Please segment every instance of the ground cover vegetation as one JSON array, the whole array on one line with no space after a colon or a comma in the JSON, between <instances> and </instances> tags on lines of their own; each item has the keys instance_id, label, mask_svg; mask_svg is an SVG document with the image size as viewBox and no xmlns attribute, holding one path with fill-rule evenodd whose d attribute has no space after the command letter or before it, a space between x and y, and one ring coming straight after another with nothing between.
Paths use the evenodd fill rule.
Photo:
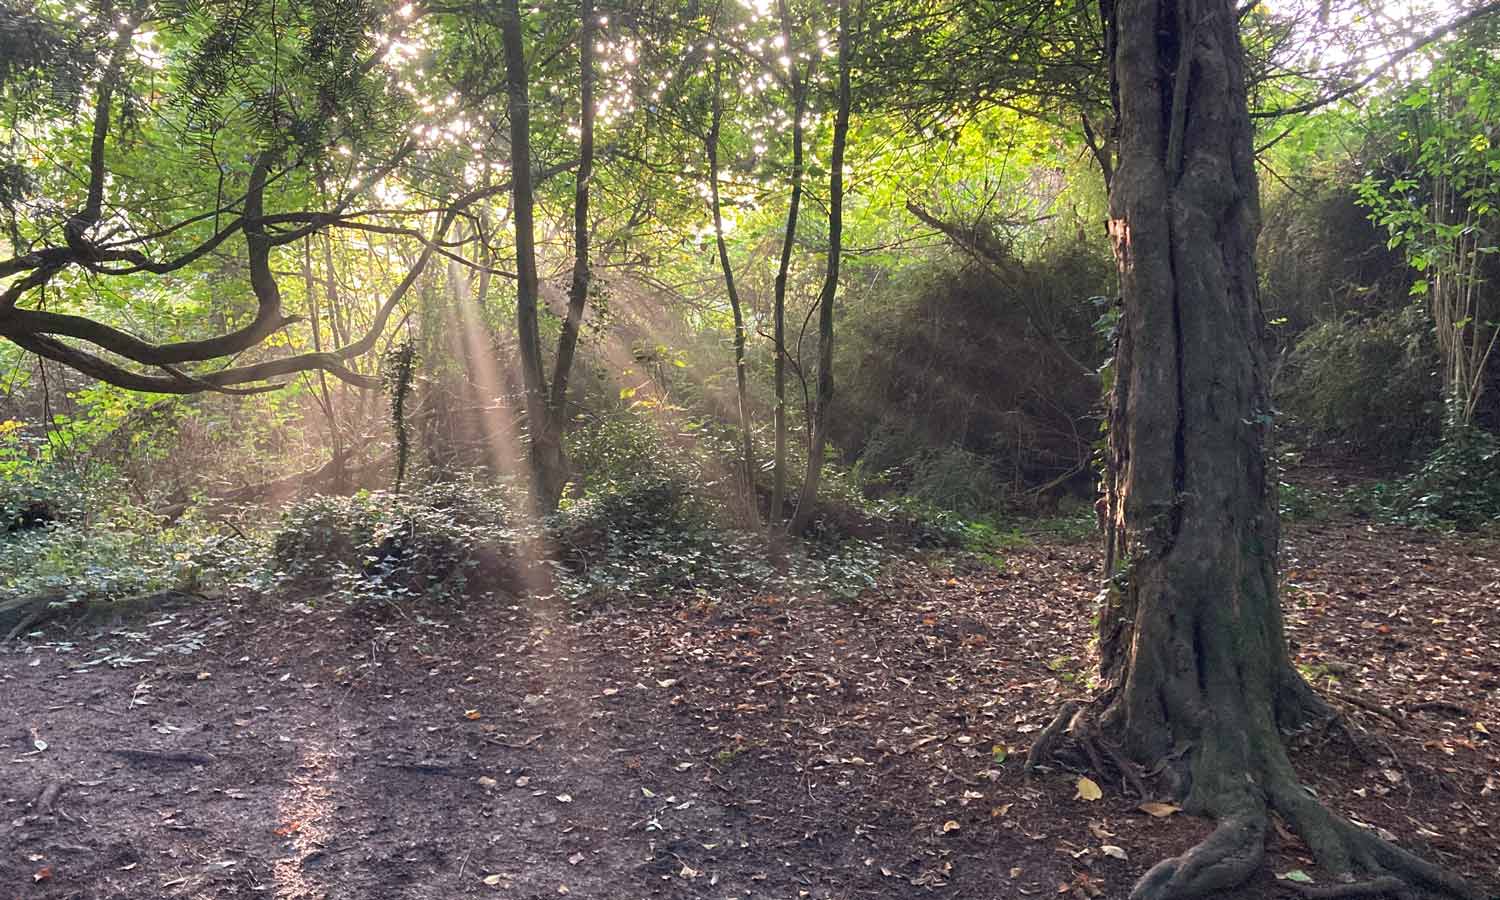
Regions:
<instances>
[{"instance_id":1,"label":"ground cover vegetation","mask_svg":"<svg viewBox=\"0 0 1500 900\"><path fill-rule=\"evenodd\" d=\"M1500 499L1500 63L1500 13L1491 5L1112 0L1095 4L862 0L562 4L0 0L0 695L9 715L0 882L26 896L663 896L1488 897L1500 892L1500 626L1492 606Z\"/></svg>"}]
</instances>

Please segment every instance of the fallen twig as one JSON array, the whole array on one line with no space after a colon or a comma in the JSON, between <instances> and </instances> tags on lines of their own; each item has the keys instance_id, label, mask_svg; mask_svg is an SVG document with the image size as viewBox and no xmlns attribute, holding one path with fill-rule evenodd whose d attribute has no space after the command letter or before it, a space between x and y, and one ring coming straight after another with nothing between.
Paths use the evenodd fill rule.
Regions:
<instances>
[{"instance_id":1,"label":"fallen twig","mask_svg":"<svg viewBox=\"0 0 1500 900\"><path fill-rule=\"evenodd\" d=\"M1290 882L1286 884L1305 897L1317 900L1340 900L1346 898L1389 895L1404 898L1413 896L1410 885L1399 878L1387 876L1368 880L1328 886L1307 885Z\"/></svg>"},{"instance_id":2,"label":"fallen twig","mask_svg":"<svg viewBox=\"0 0 1500 900\"><path fill-rule=\"evenodd\" d=\"M132 762L151 762L190 765L209 765L219 761L212 754L196 751L162 751L134 748L116 748L105 751L106 753L124 758Z\"/></svg>"}]
</instances>

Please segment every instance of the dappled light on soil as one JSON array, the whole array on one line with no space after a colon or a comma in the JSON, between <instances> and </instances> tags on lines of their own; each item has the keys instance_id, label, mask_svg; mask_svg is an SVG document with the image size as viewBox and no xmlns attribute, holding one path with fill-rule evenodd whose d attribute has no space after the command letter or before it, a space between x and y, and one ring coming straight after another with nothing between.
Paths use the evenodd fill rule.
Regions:
<instances>
[{"instance_id":1,"label":"dappled light on soil","mask_svg":"<svg viewBox=\"0 0 1500 900\"><path fill-rule=\"evenodd\" d=\"M1019 763L1061 696L1081 696L1092 673L1088 647L1098 553L1092 546L1041 541L1005 552L1005 568L896 561L878 588L853 604L756 593L573 615L491 600L467 608L488 626L417 604L401 611L301 609L290 597L232 606L228 629L193 655L163 659L152 705L128 707L138 668L68 672L71 656L40 640L0 650L0 683L49 747L14 764L0 799L19 811L54 777L68 779L57 808L70 817L11 826L17 854L0 858L5 883L18 883L44 864L54 873L33 892L52 899L111 886L123 895L178 897L186 886L224 896L349 896L433 900L493 889L525 895L700 897L710 887L727 895L836 897L850 890L875 896L1055 894L1063 885L1115 899L1150 862L1202 838L1204 825L1158 802L1149 812L1117 782L1099 777L1100 800L1088 800L1070 763L1026 781ZM1492 640L1500 624L1485 587L1500 577L1500 549L1487 541L1448 546L1408 531L1374 535L1357 522L1291 528L1288 616L1299 664L1347 711L1358 751L1337 733L1305 735L1293 746L1311 787L1336 807L1485 882L1500 873L1500 792L1491 782L1500 757L1481 726L1500 721ZM1302 870L1323 883L1295 837L1272 836L1272 873ZM1237 896L1277 898L1278 882L1267 872ZM105 735L94 732L96 702L118 711ZM250 685L268 706L238 724ZM157 828L162 803L193 829ZM182 731L162 735L148 724L169 710ZM191 861L200 847L217 847L218 870ZM161 753L200 753L199 767L164 762ZM119 745L159 756L111 757ZM1424 623L1439 610L1444 623L1427 634Z\"/></svg>"}]
</instances>

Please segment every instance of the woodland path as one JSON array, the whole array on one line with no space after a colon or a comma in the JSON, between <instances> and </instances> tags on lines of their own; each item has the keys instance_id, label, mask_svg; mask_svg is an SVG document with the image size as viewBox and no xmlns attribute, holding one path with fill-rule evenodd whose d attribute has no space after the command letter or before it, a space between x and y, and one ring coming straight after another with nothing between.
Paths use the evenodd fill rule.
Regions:
<instances>
[{"instance_id":1,"label":"woodland path","mask_svg":"<svg viewBox=\"0 0 1500 900\"><path fill-rule=\"evenodd\" d=\"M290 597L192 604L105 628L52 624L41 636L0 646L0 898L351 898L897 898L1122 897L1148 865L1201 839L1207 825L1182 815L1150 816L1109 781L1097 801L1078 799L1078 773L1056 770L1026 782L1020 771L1024 749L1064 697L1085 692L1098 556L1095 546L1043 540L1008 552L1006 565L896 563L878 590L854 603L758 596L710 604L697 599L576 614L486 601L455 612L431 608L358 610ZM1296 762L1321 800L1500 893L1500 543L1444 538L1348 521L1290 526L1284 554L1288 623L1299 665L1348 712L1360 749L1333 730L1296 738ZM1317 872L1294 836L1273 834L1269 867L1241 897L1293 896L1271 873Z\"/></svg>"}]
</instances>

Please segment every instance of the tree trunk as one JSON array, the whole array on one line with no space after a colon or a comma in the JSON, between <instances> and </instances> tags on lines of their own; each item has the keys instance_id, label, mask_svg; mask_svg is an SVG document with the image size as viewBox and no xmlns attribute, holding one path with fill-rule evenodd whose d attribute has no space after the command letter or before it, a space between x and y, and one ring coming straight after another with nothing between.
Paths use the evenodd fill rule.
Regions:
<instances>
[{"instance_id":1,"label":"tree trunk","mask_svg":"<svg viewBox=\"0 0 1500 900\"><path fill-rule=\"evenodd\" d=\"M552 419L540 342L538 322L539 281L535 255L534 204L530 147L528 76L524 52L523 23L517 0L506 0L500 19L505 63L511 138L512 200L516 248L517 326L529 432L529 459L532 478L532 497L539 513L551 513L560 497L565 463L560 434Z\"/></svg>"},{"instance_id":2,"label":"tree trunk","mask_svg":"<svg viewBox=\"0 0 1500 900\"><path fill-rule=\"evenodd\" d=\"M1125 756L1150 768L1166 762L1172 791L1188 811L1217 819L1218 828L1202 845L1153 867L1136 886L1133 898L1177 898L1213 895L1234 888L1260 865L1269 808L1298 829L1322 865L1337 873L1393 874L1451 894L1468 895L1463 883L1326 811L1296 781L1281 733L1327 713L1290 662L1277 595L1278 512L1268 458L1271 416L1254 258L1259 209L1242 59L1233 0L1105 0L1120 128L1119 161L1110 189L1110 230L1119 267L1123 308L1111 426L1110 508L1122 541L1122 566L1101 619L1102 737L1120 743Z\"/></svg>"},{"instance_id":3,"label":"tree trunk","mask_svg":"<svg viewBox=\"0 0 1500 900\"><path fill-rule=\"evenodd\" d=\"M775 453L773 463L773 486L768 520L774 528L782 522L786 488L786 452L787 448L785 306L788 279L803 188L804 116L806 101L806 89L799 74L792 41L790 15L786 0L780 0L779 6L784 46L792 61L788 75L788 83L794 107L792 126L792 185L783 243L774 287L773 304Z\"/></svg>"},{"instance_id":4,"label":"tree trunk","mask_svg":"<svg viewBox=\"0 0 1500 900\"><path fill-rule=\"evenodd\" d=\"M809 523L816 505L827 439L828 412L834 393L833 371L834 311L841 262L844 188L843 171L851 105L849 0L839 0L838 67L839 71L838 106L835 119L830 164L829 249L824 282L819 296L819 354L816 395L809 423L809 448L804 482L789 531L800 534Z\"/></svg>"},{"instance_id":5,"label":"tree trunk","mask_svg":"<svg viewBox=\"0 0 1500 900\"><path fill-rule=\"evenodd\" d=\"M747 329L724 234L719 182L719 164L718 155L722 115L721 76L722 54L715 57L709 132L705 140L710 179L710 194L717 252L732 313L734 332L733 344L736 380L736 393L742 452L740 480L746 520L754 525L759 522L755 485L754 439L749 405L746 362L746 347Z\"/></svg>"},{"instance_id":6,"label":"tree trunk","mask_svg":"<svg viewBox=\"0 0 1500 900\"><path fill-rule=\"evenodd\" d=\"M593 173L595 117L594 98L593 31L595 18L592 0L579 0L580 22L579 49L581 114L580 137L580 159L575 181L574 236L574 260L567 317L563 324L553 376L550 413L554 426L560 438L567 425L566 404L568 383L578 341L590 286L590 185Z\"/></svg>"}]
</instances>

